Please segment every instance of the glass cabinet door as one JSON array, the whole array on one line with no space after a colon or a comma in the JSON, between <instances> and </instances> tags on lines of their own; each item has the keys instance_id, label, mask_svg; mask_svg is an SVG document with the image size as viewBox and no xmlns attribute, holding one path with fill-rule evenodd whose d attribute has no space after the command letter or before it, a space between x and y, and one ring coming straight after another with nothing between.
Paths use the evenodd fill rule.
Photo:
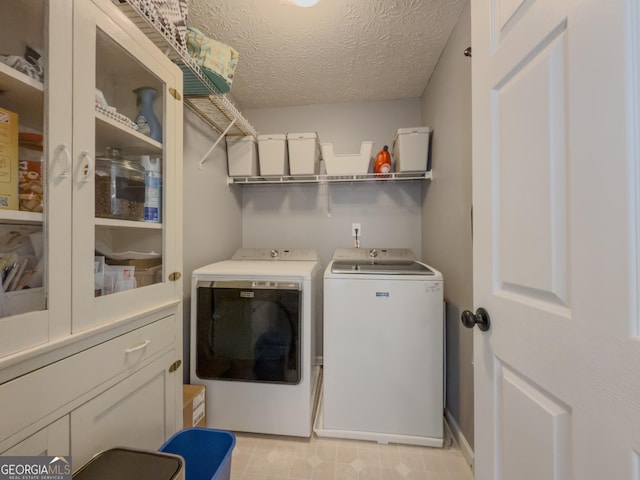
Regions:
<instances>
[{"instance_id":1,"label":"glass cabinet door","mask_svg":"<svg viewBox=\"0 0 640 480\"><path fill-rule=\"evenodd\" d=\"M173 198L178 158L176 134L177 116L181 114L181 103L169 93L181 88L181 72L125 18L119 20L120 13L109 1L77 2L74 7L74 62L74 203L73 332L177 300L175 276L176 220ZM105 10L116 17L111 19L102 14Z\"/></svg>"},{"instance_id":2,"label":"glass cabinet door","mask_svg":"<svg viewBox=\"0 0 640 480\"><path fill-rule=\"evenodd\" d=\"M69 334L70 327L70 249L63 241L54 247L50 241L55 237L68 239L70 230L71 104L71 61L69 55L71 44L71 0L50 2L43 0L0 0L0 132L0 359Z\"/></svg>"}]
</instances>

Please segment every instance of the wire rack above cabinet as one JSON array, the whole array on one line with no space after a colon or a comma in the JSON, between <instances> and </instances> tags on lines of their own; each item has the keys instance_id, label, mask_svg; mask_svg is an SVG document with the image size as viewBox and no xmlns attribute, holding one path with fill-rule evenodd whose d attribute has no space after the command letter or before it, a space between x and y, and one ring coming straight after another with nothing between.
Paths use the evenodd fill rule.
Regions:
<instances>
[{"instance_id":1,"label":"wire rack above cabinet","mask_svg":"<svg viewBox=\"0 0 640 480\"><path fill-rule=\"evenodd\" d=\"M242 115L238 109L225 94L222 94L203 72L197 63L193 60L184 47L177 45L165 27L154 20L155 15L148 15L142 3L135 0L114 0L114 2L127 17L162 51L175 63L183 69L184 75L184 103L209 125L220 133L224 132L228 129L227 135L257 135L256 130ZM203 91L209 93L203 95Z\"/></svg>"}]
</instances>

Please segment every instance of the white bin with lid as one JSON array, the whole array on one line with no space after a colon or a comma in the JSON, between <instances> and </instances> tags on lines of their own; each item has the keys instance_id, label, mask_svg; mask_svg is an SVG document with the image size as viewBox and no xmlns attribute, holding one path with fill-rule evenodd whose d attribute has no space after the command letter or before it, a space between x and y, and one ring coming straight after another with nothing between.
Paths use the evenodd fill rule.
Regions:
<instances>
[{"instance_id":1,"label":"white bin with lid","mask_svg":"<svg viewBox=\"0 0 640 480\"><path fill-rule=\"evenodd\" d=\"M318 136L316 132L304 132L302 133L287 133L287 137L289 164L289 170L291 175L318 175L320 152L318 140Z\"/></svg>"},{"instance_id":2,"label":"white bin with lid","mask_svg":"<svg viewBox=\"0 0 640 480\"><path fill-rule=\"evenodd\" d=\"M246 177L258 175L258 165L257 142L255 136L226 136L228 167L228 173L230 177Z\"/></svg>"},{"instance_id":3,"label":"white bin with lid","mask_svg":"<svg viewBox=\"0 0 640 480\"><path fill-rule=\"evenodd\" d=\"M398 129L393 141L393 153L396 172L424 172L428 170L429 144L432 131L431 127L411 127Z\"/></svg>"},{"instance_id":4,"label":"white bin with lid","mask_svg":"<svg viewBox=\"0 0 640 480\"><path fill-rule=\"evenodd\" d=\"M286 134L263 134L258 136L258 145L260 173L261 176L281 176L289 174L289 170Z\"/></svg>"}]
</instances>

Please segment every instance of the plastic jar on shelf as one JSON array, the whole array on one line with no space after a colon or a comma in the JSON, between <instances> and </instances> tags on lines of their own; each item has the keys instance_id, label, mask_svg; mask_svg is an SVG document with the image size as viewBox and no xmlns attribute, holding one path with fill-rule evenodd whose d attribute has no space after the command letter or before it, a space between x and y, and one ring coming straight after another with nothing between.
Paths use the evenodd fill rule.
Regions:
<instances>
[{"instance_id":1,"label":"plastic jar on shelf","mask_svg":"<svg viewBox=\"0 0 640 480\"><path fill-rule=\"evenodd\" d=\"M145 189L145 170L141 165L123 158L120 151L114 148L106 148L105 156L96 158L95 181L95 216L97 217L136 221L144 221Z\"/></svg>"}]
</instances>

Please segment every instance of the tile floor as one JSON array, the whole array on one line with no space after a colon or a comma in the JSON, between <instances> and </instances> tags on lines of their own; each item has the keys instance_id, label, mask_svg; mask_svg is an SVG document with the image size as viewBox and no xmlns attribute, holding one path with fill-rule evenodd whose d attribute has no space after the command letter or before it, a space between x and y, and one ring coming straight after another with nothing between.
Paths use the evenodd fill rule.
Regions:
<instances>
[{"instance_id":1,"label":"tile floor","mask_svg":"<svg viewBox=\"0 0 640 480\"><path fill-rule=\"evenodd\" d=\"M236 433L236 446L233 453L231 467L231 480L410 480L473 480L473 475L457 446L449 441L444 443L451 445L442 449L394 444L382 445L372 442L336 439L313 436L311 439L253 434Z\"/></svg>"}]
</instances>

